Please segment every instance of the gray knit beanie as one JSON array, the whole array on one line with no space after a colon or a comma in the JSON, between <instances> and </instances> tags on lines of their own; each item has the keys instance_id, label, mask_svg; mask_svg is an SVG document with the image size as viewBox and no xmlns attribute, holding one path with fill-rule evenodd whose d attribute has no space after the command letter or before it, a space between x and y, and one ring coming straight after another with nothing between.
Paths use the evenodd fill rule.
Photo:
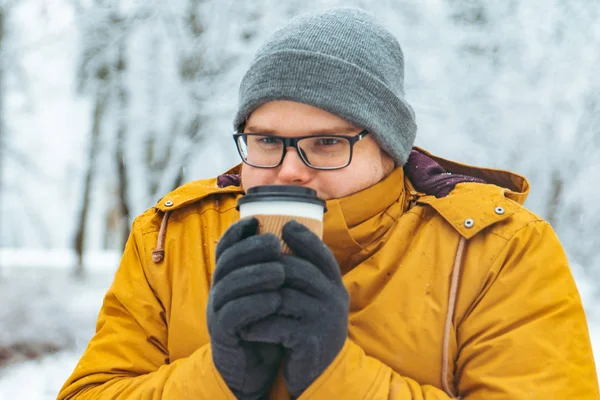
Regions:
<instances>
[{"instance_id":1,"label":"gray knit beanie","mask_svg":"<svg viewBox=\"0 0 600 400\"><path fill-rule=\"evenodd\" d=\"M395 160L397 165L403 165L407 160L416 136L416 126L414 112L404 98L404 62L403 53L397 40L370 14L357 8L335 8L327 10L309 13L294 18L273 33L257 53L240 86L238 110L234 120L234 129L239 129L250 113L263 104L275 100L290 100L318 107L341 117L351 123L369 131L381 147Z\"/></svg>"}]
</instances>

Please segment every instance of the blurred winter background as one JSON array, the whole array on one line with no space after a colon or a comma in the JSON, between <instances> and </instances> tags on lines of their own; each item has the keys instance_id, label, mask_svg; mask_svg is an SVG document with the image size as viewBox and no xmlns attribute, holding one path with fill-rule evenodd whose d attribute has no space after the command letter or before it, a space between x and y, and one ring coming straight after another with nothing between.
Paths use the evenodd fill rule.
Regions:
<instances>
[{"instance_id":1,"label":"blurred winter background","mask_svg":"<svg viewBox=\"0 0 600 400\"><path fill-rule=\"evenodd\" d=\"M312 9L354 4L374 12L400 40L406 54L406 94L416 110L419 128L418 145L442 156L484 166L509 169L529 177L533 188L526 205L546 218L557 231L567 251L586 307L596 353L600 360L600 116L600 2L593 0L381 0L377 1L275 0L0 0L0 8L0 378L0 399L53 399L91 337L103 294L110 284L132 219L177 185L187 181L214 176L239 162L230 135L238 83L255 49L272 29L290 16Z\"/></svg>"}]
</instances>

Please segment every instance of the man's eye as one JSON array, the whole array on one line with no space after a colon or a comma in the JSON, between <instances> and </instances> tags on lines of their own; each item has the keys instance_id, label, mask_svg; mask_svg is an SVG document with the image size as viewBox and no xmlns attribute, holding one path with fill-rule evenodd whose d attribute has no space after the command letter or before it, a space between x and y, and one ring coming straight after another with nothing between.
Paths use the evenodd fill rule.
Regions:
<instances>
[{"instance_id":1,"label":"man's eye","mask_svg":"<svg viewBox=\"0 0 600 400\"><path fill-rule=\"evenodd\" d=\"M256 142L261 145L268 145L277 144L279 143L278 139L271 137L267 136L264 136L260 137L256 137L254 138L255 142Z\"/></svg>"},{"instance_id":2,"label":"man's eye","mask_svg":"<svg viewBox=\"0 0 600 400\"><path fill-rule=\"evenodd\" d=\"M321 138L317 143L317 145L323 146L327 146L336 145L340 143L340 140L335 138Z\"/></svg>"},{"instance_id":3,"label":"man's eye","mask_svg":"<svg viewBox=\"0 0 600 400\"><path fill-rule=\"evenodd\" d=\"M277 139L268 137L263 137L265 138L260 139L261 143L268 144L274 144L278 142Z\"/></svg>"}]
</instances>

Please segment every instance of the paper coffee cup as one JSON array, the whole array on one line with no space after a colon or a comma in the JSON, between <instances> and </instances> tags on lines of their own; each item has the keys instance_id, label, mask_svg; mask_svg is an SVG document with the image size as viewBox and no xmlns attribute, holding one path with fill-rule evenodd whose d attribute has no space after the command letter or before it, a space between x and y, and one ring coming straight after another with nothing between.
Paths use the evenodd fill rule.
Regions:
<instances>
[{"instance_id":1,"label":"paper coffee cup","mask_svg":"<svg viewBox=\"0 0 600 400\"><path fill-rule=\"evenodd\" d=\"M323 234L323 215L325 211L325 201L316 196L316 190L294 185L264 185L250 188L238 201L237 207L240 213L240 218L256 217L259 223L259 233L272 233L281 239L281 232L284 224L293 219L303 224L321 239ZM282 240L282 252L291 253L288 247Z\"/></svg>"}]
</instances>

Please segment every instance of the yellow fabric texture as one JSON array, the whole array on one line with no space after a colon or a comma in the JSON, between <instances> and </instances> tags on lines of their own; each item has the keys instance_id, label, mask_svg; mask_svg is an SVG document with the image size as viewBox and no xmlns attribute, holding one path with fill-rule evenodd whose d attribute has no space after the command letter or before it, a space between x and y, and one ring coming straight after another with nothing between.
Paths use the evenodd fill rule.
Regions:
<instances>
[{"instance_id":1,"label":"yellow fabric texture","mask_svg":"<svg viewBox=\"0 0 600 400\"><path fill-rule=\"evenodd\" d=\"M323 240L333 251L344 274L344 282L350 294L349 337L343 349L326 371L307 389L300 399L387 399L394 400L454 398L442 390L442 345L453 265L460 237L468 239L462 266L450 340L447 380L457 396L467 400L524 399L599 399L598 385L585 314L563 250L550 225L520 205L529 191L525 179L504 171L484 170L436 159L454 170L501 184L460 183L448 196L439 199L415 191L400 167L381 183L346 198L328 201ZM228 226L240 218L235 206L242 192L239 187L218 188L216 179L192 182L165 196L158 205L136 219L120 265L100 311L96 333L68 381L64 385L57 399L234 399L212 362L205 316L217 242ZM171 209L167 230L164 261L154 264L151 259L163 213ZM289 399L281 380L270 396L273 400ZM469 217L475 222L470 229L463 223Z\"/></svg>"}]
</instances>

